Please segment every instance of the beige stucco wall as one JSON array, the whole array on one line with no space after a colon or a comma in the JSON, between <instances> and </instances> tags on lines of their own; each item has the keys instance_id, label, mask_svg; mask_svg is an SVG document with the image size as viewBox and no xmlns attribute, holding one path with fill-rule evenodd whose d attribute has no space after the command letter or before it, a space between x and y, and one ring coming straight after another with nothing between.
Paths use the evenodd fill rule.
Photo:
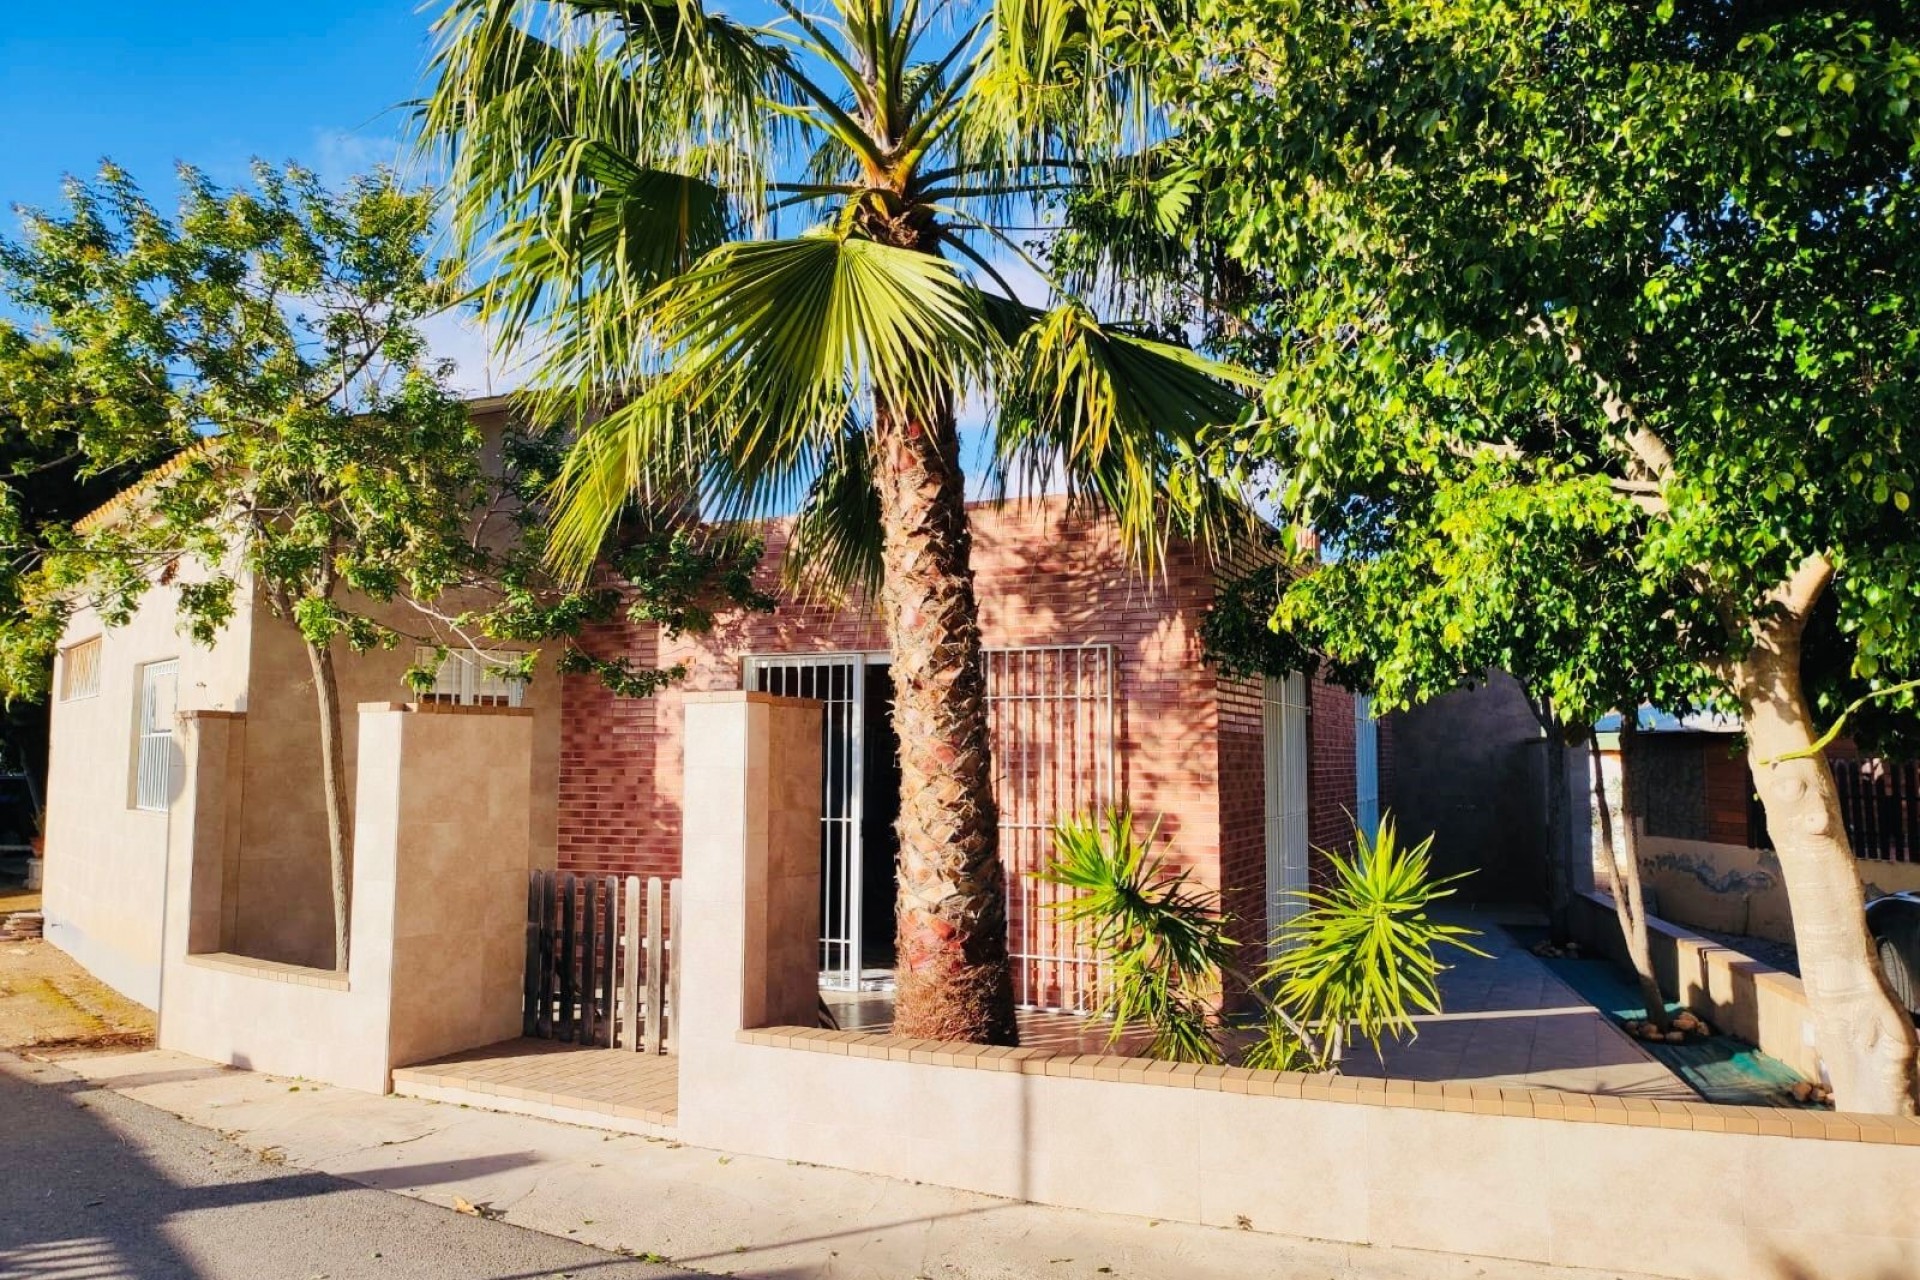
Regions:
<instances>
[{"instance_id":1,"label":"beige stucco wall","mask_svg":"<svg viewBox=\"0 0 1920 1280\"><path fill-rule=\"evenodd\" d=\"M384 1093L392 1067L512 1037L519 1030L532 717L510 711L481 709L411 711L394 704L360 708L354 733L366 763L355 798L360 824L352 887L352 950L345 974L204 949L219 929L203 898L220 891L231 814L220 774L242 720L188 716L181 729L182 749L208 784L182 795L171 814L177 856L169 878L164 997L158 1026L161 1046L233 1065ZM484 772L491 782L481 794L468 793L461 767Z\"/></svg>"},{"instance_id":2,"label":"beige stucco wall","mask_svg":"<svg viewBox=\"0 0 1920 1280\"><path fill-rule=\"evenodd\" d=\"M332 964L330 875L320 761L319 716L311 664L296 628L262 608L251 629L249 722L246 764L240 783L245 796L237 876L232 890L236 905L230 950L261 958L324 967ZM522 704L531 714L533 790L526 824L536 866L554 866L559 759L560 682L551 659L544 658ZM346 751L349 796L357 795L358 741L351 724L356 705L409 698L402 676L415 660L411 644L398 649L363 653L337 650L336 666L347 726ZM491 784L481 762L453 757L445 762L450 780L478 800ZM394 620L417 628L418 619ZM376 618L391 610L367 609Z\"/></svg>"},{"instance_id":3,"label":"beige stucco wall","mask_svg":"<svg viewBox=\"0 0 1920 1280\"><path fill-rule=\"evenodd\" d=\"M735 693L688 701L684 883L692 922L685 939L678 1138L700 1146L820 1163L1056 1205L1304 1236L1708 1280L1881 1280L1910 1273L1920 1238L1911 1192L1920 1184L1920 1120L1834 1116L1470 1086L1357 1080L952 1045L794 1026L754 1032L755 1020L812 1011L787 995L785 940L806 935L805 896L783 889L815 846L819 790L807 708Z\"/></svg>"},{"instance_id":4,"label":"beige stucco wall","mask_svg":"<svg viewBox=\"0 0 1920 1280\"><path fill-rule=\"evenodd\" d=\"M47 936L111 986L149 1007L159 1000L163 889L169 850L167 814L134 809L133 792L137 700L144 663L178 659L177 700L180 709L247 710L247 659L254 619L243 589L237 616L209 648L193 645L177 628L177 589L156 585L127 624L107 630L93 609L79 609L68 624L54 675L46 817L45 902ZM102 641L98 695L69 701L59 699L66 649L96 636Z\"/></svg>"}]
</instances>

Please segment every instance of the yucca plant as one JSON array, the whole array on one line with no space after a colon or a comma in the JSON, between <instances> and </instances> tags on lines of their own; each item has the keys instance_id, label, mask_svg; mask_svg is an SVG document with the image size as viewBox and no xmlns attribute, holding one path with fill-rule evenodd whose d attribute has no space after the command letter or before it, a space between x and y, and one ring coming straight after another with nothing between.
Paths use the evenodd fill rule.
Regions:
<instances>
[{"instance_id":1,"label":"yucca plant","mask_svg":"<svg viewBox=\"0 0 1920 1280\"><path fill-rule=\"evenodd\" d=\"M1352 856L1321 850L1331 874L1324 886L1297 892L1304 909L1279 930L1274 954L1257 975L1274 1007L1286 1010L1286 1022L1269 1028L1258 1057L1308 1060L1322 1070L1336 1063L1341 1048L1357 1034L1379 1050L1382 1038L1391 1033L1414 1037L1414 1012L1436 1013L1441 1010L1437 979L1445 967L1437 953L1443 946L1485 956L1467 940L1477 935L1471 929L1434 920L1428 910L1468 873L1436 878L1432 875L1431 835L1412 847L1402 846L1391 818L1383 818L1375 834L1357 828Z\"/></svg>"},{"instance_id":2,"label":"yucca plant","mask_svg":"<svg viewBox=\"0 0 1920 1280\"><path fill-rule=\"evenodd\" d=\"M1205 536L1239 511L1198 457L1203 432L1237 418L1255 381L1186 349L1159 316L1102 318L1051 280L1045 307L1019 300L1004 276L1009 262L1047 279L1026 245L1038 212L1137 157L1164 128L1149 104L1144 44L1191 21L1187 0L1110 4L1103 0L775 0L736 16L708 0L454 0L442 18L421 132L446 166L459 241L492 276L481 305L504 346L536 349L544 415L579 433L560 482L553 548L582 572L633 495L697 493L714 516L751 517L799 509L787 564L834 585L875 590L892 648L902 784L896 1031L920 1037L1011 1043L1015 1032L958 419L963 402L983 407L992 470L1002 484L1053 479L1113 511L1132 550L1149 561L1172 534Z\"/></svg>"},{"instance_id":3,"label":"yucca plant","mask_svg":"<svg viewBox=\"0 0 1920 1280\"><path fill-rule=\"evenodd\" d=\"M1152 852L1157 826L1139 838L1130 812L1119 808L1109 811L1103 825L1080 819L1059 824L1054 831L1054 860L1035 877L1073 892L1075 896L1048 905L1062 920L1079 927L1104 967L1098 1013L1112 1019L1108 1044L1117 1044L1132 1026L1149 1029L1148 1055L1168 1061L1210 1063L1221 1061L1221 1027L1216 1000L1220 978L1233 947L1215 892L1193 885L1188 871L1174 868Z\"/></svg>"}]
</instances>

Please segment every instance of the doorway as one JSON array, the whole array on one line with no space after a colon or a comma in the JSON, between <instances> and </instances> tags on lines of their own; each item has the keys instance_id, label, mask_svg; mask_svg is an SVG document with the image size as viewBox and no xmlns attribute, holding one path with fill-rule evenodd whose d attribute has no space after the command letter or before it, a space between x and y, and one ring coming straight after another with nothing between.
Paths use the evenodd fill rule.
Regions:
<instances>
[{"instance_id":1,"label":"doorway","mask_svg":"<svg viewBox=\"0 0 1920 1280\"><path fill-rule=\"evenodd\" d=\"M820 701L823 705L820 986L839 991L887 991L893 984L900 780L891 673L884 656L845 653L813 656L784 655L747 658L744 684L751 690Z\"/></svg>"}]
</instances>

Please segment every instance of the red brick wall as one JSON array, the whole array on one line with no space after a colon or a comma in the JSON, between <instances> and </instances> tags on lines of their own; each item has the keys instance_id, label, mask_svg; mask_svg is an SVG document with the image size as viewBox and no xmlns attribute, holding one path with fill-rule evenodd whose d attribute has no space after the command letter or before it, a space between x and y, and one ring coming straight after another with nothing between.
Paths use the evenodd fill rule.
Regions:
<instances>
[{"instance_id":1,"label":"red brick wall","mask_svg":"<svg viewBox=\"0 0 1920 1280\"><path fill-rule=\"evenodd\" d=\"M1232 920L1234 937L1254 959L1264 956L1268 930L1266 917L1265 786L1262 679L1220 675L1216 687L1219 709L1218 775L1221 798L1220 839L1222 906Z\"/></svg>"},{"instance_id":2,"label":"red brick wall","mask_svg":"<svg viewBox=\"0 0 1920 1280\"><path fill-rule=\"evenodd\" d=\"M989 649L1029 645L1102 643L1115 645L1118 675L1116 734L1120 793L1145 826L1157 819L1164 850L1210 885L1219 883L1220 805L1212 762L1218 723L1211 672L1202 665L1196 626L1211 595L1211 575L1196 553L1176 554L1151 582L1128 570L1111 524L1068 514L1060 500L974 510L974 564L984 640ZM708 637L654 640L651 629L626 629L624 642L638 661L688 665L684 684L646 702L612 699L589 677L567 677L560 844L561 866L671 875L679 860L682 691L739 688L745 655L885 650L885 636L877 614L857 599L842 607L790 599L769 615L732 614ZM783 535L774 532L762 573L767 585L776 582ZM603 656L619 651L623 633L617 627L589 642Z\"/></svg>"},{"instance_id":3,"label":"red brick wall","mask_svg":"<svg viewBox=\"0 0 1920 1280\"><path fill-rule=\"evenodd\" d=\"M1143 829L1158 820L1163 853L1221 894L1240 941L1261 955L1265 939L1264 779L1260 681L1223 676L1204 664L1196 627L1213 597L1213 573L1196 551L1177 552L1151 582L1128 570L1110 523L1069 515L1058 500L974 510L974 562L984 641L989 648L1050 644L1112 643L1117 652L1119 787ZM844 606L788 600L770 615L729 615L710 636L659 640L651 628L611 627L588 641L603 657L625 649L637 662L688 665L685 684L650 700L614 699L591 677L566 677L560 825L560 866L609 873L676 874L679 866L682 691L738 688L747 654L884 651L885 635L876 614L857 599ZM1355 803L1351 696L1317 679L1310 691L1310 842L1344 847L1351 835L1346 813ZM762 575L768 586L776 581L782 534L773 533ZM1386 796L1392 758L1390 729L1381 726L1382 796Z\"/></svg>"}]
</instances>

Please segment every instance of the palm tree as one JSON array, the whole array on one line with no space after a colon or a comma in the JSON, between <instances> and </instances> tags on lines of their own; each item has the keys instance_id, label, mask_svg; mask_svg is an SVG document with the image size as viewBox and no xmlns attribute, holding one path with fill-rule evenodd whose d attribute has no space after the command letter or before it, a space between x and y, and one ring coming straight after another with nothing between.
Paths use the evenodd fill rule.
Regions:
<instances>
[{"instance_id":1,"label":"palm tree","mask_svg":"<svg viewBox=\"0 0 1920 1280\"><path fill-rule=\"evenodd\" d=\"M1011 1044L1015 1036L984 688L957 422L963 403L991 408L992 479L1002 487L1063 475L1072 494L1108 504L1139 559L1151 563L1170 535L1212 534L1230 509L1197 460L1200 431L1240 414L1243 394L1229 372L1140 325L1102 325L1080 301L1055 293L1046 310L1020 304L996 263L1028 259L1014 228L1152 140L1141 69L1125 55L1142 25L1178 19L1148 7L1117 14L1081 1L773 0L774 21L750 26L695 0L457 0L442 17L421 133L450 175L455 226L467 250L492 272L480 302L504 346L539 351L534 398L549 422L576 434L555 498L555 551L582 573L633 496L697 493L706 512L728 519L797 511L789 564L812 585L877 589L892 651L901 772L896 1032L919 1037Z\"/></svg>"}]
</instances>

